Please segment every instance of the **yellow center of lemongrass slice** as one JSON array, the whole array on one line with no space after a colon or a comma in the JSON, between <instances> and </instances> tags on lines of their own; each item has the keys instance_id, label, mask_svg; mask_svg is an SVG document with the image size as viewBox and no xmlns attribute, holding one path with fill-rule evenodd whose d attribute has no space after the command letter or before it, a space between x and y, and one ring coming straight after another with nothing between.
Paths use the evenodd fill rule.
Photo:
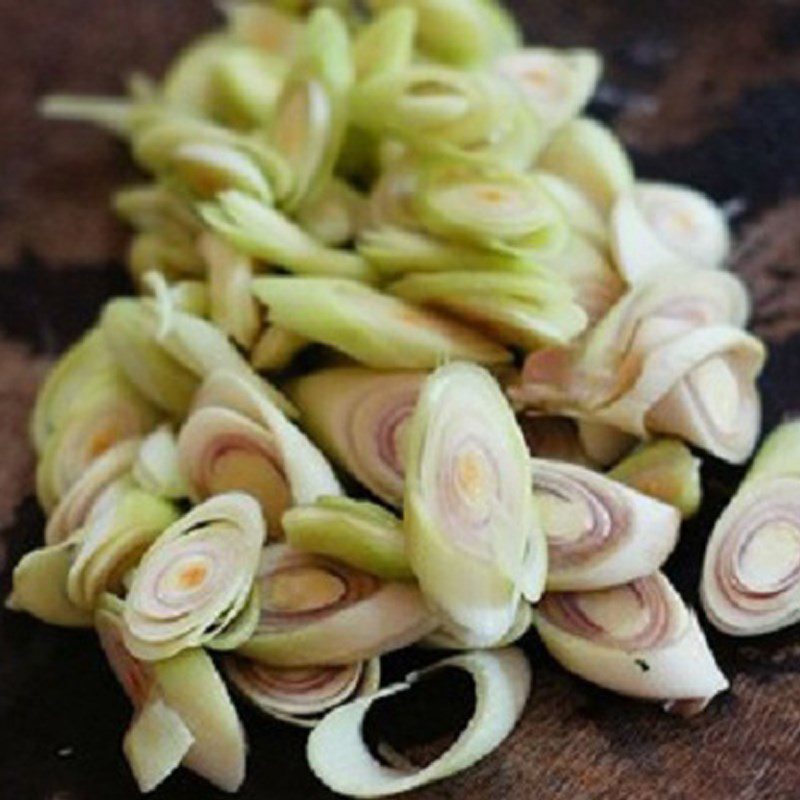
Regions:
<instances>
[{"instance_id":1,"label":"yellow center of lemongrass slice","mask_svg":"<svg viewBox=\"0 0 800 800\"><path fill-rule=\"evenodd\" d=\"M266 605L272 610L285 613L300 613L328 607L333 605L345 595L347 587L344 581L338 576L321 568L309 566L289 569L274 574L266 584Z\"/></svg>"},{"instance_id":2,"label":"yellow center of lemongrass slice","mask_svg":"<svg viewBox=\"0 0 800 800\"><path fill-rule=\"evenodd\" d=\"M208 554L202 553L177 559L170 567L166 574L162 583L163 591L169 596L180 596L194 592L202 588L208 581L213 571L213 562Z\"/></svg>"},{"instance_id":3,"label":"yellow center of lemongrass slice","mask_svg":"<svg viewBox=\"0 0 800 800\"><path fill-rule=\"evenodd\" d=\"M488 507L496 492L495 478L494 473L483 451L478 446L469 446L456 456L454 475L457 486L462 497L472 507L488 511Z\"/></svg>"},{"instance_id":4,"label":"yellow center of lemongrass slice","mask_svg":"<svg viewBox=\"0 0 800 800\"><path fill-rule=\"evenodd\" d=\"M755 531L740 552L737 572L741 582L754 592L767 592L783 583L786 578L795 570L800 562L800 530L793 524L784 520L776 520L766 524Z\"/></svg>"}]
</instances>

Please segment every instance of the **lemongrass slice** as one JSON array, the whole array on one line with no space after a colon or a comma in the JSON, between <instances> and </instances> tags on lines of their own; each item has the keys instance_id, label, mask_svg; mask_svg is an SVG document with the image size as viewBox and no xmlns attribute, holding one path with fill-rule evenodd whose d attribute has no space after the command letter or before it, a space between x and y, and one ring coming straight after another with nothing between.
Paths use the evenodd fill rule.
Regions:
<instances>
[{"instance_id":1,"label":"lemongrass slice","mask_svg":"<svg viewBox=\"0 0 800 800\"><path fill-rule=\"evenodd\" d=\"M700 589L703 606L709 619L718 629L735 636L751 636L771 632L792 625L800 619L800 529L796 517L800 485L800 472L797 465L800 452L800 423L790 422L778 426L765 441L743 483L715 525L707 546Z\"/></svg>"},{"instance_id":2,"label":"lemongrass slice","mask_svg":"<svg viewBox=\"0 0 800 800\"><path fill-rule=\"evenodd\" d=\"M421 228L415 207L415 198L419 188L420 169L414 158L401 158L384 169L374 183L370 191L368 211L369 229L374 230L386 227L413 231Z\"/></svg>"},{"instance_id":3,"label":"lemongrass slice","mask_svg":"<svg viewBox=\"0 0 800 800\"><path fill-rule=\"evenodd\" d=\"M335 792L355 797L380 797L408 791L464 770L488 755L510 734L521 716L531 688L531 674L529 664L521 651L514 647L500 650L479 652L448 658L424 670L406 676L405 681L388 687L371 696L353 701L331 712L312 732L308 740L307 755L311 769L323 783ZM384 765L373 756L363 739L363 725L370 707L379 700L401 694L437 670L454 668L467 672L475 687L475 711L469 722L452 745L440 756L425 767L401 769Z\"/></svg>"},{"instance_id":4,"label":"lemongrass slice","mask_svg":"<svg viewBox=\"0 0 800 800\"><path fill-rule=\"evenodd\" d=\"M128 248L126 261L129 273L137 286L141 285L146 274L154 269L171 279L175 280L189 276L198 276L203 273L204 264L197 251L194 241L186 236L171 236L160 232L146 231L133 237Z\"/></svg>"},{"instance_id":5,"label":"lemongrass slice","mask_svg":"<svg viewBox=\"0 0 800 800\"><path fill-rule=\"evenodd\" d=\"M436 273L409 275L389 287L390 292L404 299L443 310L470 323L499 341L512 346L533 349L546 344L565 345L578 336L587 325L587 316L581 307L574 302L571 287L556 274L549 275L466 272Z\"/></svg>"},{"instance_id":6,"label":"lemongrass slice","mask_svg":"<svg viewBox=\"0 0 800 800\"><path fill-rule=\"evenodd\" d=\"M142 440L134 438L121 441L110 448L91 462L88 467L61 499L48 519L45 531L45 542L49 545L59 544L72 536L85 522L88 514L98 498L108 486L129 472L135 464Z\"/></svg>"},{"instance_id":7,"label":"lemongrass slice","mask_svg":"<svg viewBox=\"0 0 800 800\"><path fill-rule=\"evenodd\" d=\"M411 65L414 54L414 47L417 28L417 12L413 7L399 6L387 9L379 14L359 32L354 44L353 56L357 81L361 81L380 74L396 72Z\"/></svg>"},{"instance_id":8,"label":"lemongrass slice","mask_svg":"<svg viewBox=\"0 0 800 800\"><path fill-rule=\"evenodd\" d=\"M293 57L299 45L302 29L302 22L295 17L276 8L259 3L244 2L225 3L222 8L227 20L228 28L235 38L261 50L287 59Z\"/></svg>"},{"instance_id":9,"label":"lemongrass slice","mask_svg":"<svg viewBox=\"0 0 800 800\"><path fill-rule=\"evenodd\" d=\"M287 542L296 549L327 556L387 580L406 580L414 578L406 554L406 548L401 521L379 505L343 497L322 497L314 505L297 507L287 511L282 520Z\"/></svg>"},{"instance_id":10,"label":"lemongrass slice","mask_svg":"<svg viewBox=\"0 0 800 800\"><path fill-rule=\"evenodd\" d=\"M317 240L330 247L346 246L353 241L364 226L367 214L365 196L343 181L333 177L320 192L312 202L306 203L298 213L297 220L303 228Z\"/></svg>"},{"instance_id":11,"label":"lemongrass slice","mask_svg":"<svg viewBox=\"0 0 800 800\"><path fill-rule=\"evenodd\" d=\"M404 466L404 443L408 420L414 409L426 372L384 372L354 367L341 367L317 371L297 379L288 390L302 413L304 427L326 453L370 491L385 502L395 507L402 506Z\"/></svg>"},{"instance_id":12,"label":"lemongrass slice","mask_svg":"<svg viewBox=\"0 0 800 800\"><path fill-rule=\"evenodd\" d=\"M611 215L611 241L615 259L621 273L630 285L672 269L693 265L702 268L719 268L730 253L731 237L723 212L706 196L690 188L668 184L640 182L622 194L616 202Z\"/></svg>"},{"instance_id":13,"label":"lemongrass slice","mask_svg":"<svg viewBox=\"0 0 800 800\"><path fill-rule=\"evenodd\" d=\"M512 625L522 593L536 601L543 589L547 567L546 542L535 513L529 457L523 437L512 412L494 379L482 368L461 362L439 368L424 384L407 433L404 519L409 561L427 598L453 623L484 642L497 641Z\"/></svg>"},{"instance_id":14,"label":"lemongrass slice","mask_svg":"<svg viewBox=\"0 0 800 800\"><path fill-rule=\"evenodd\" d=\"M169 426L163 425L142 440L135 461L132 465L132 474L137 483L148 493L164 498L177 499L187 497L189 493L187 484L180 467L178 455L177 441L175 435Z\"/></svg>"},{"instance_id":15,"label":"lemongrass slice","mask_svg":"<svg viewBox=\"0 0 800 800\"><path fill-rule=\"evenodd\" d=\"M542 170L537 170L534 174L540 183L561 207L572 229L598 247L604 248L608 244L609 234L607 224L596 205L576 186L558 175Z\"/></svg>"},{"instance_id":16,"label":"lemongrass slice","mask_svg":"<svg viewBox=\"0 0 800 800\"><path fill-rule=\"evenodd\" d=\"M278 211L241 192L229 191L220 193L214 202L201 205L200 212L208 226L242 252L295 273L331 275L367 281L373 279L372 270L363 258L356 253L326 247Z\"/></svg>"},{"instance_id":17,"label":"lemongrass slice","mask_svg":"<svg viewBox=\"0 0 800 800\"><path fill-rule=\"evenodd\" d=\"M506 350L480 334L462 325L358 283L344 280L276 277L255 279L252 288L256 296L268 309L269 320L312 341L322 343L340 351L367 366L386 369L427 369L449 358L465 358L487 364L504 363L511 357Z\"/></svg>"},{"instance_id":18,"label":"lemongrass slice","mask_svg":"<svg viewBox=\"0 0 800 800\"><path fill-rule=\"evenodd\" d=\"M625 484L643 493L676 507L684 519L693 516L699 508L702 498L701 463L682 442L671 439L659 439L643 444L619 463L608 473L608 477Z\"/></svg>"},{"instance_id":19,"label":"lemongrass slice","mask_svg":"<svg viewBox=\"0 0 800 800\"><path fill-rule=\"evenodd\" d=\"M380 662L378 658L350 665L295 668L274 668L249 659L230 655L224 662L225 674L238 691L262 712L279 720L303 728L312 728L320 722L326 712L352 699L370 695L378 690L380 682Z\"/></svg>"},{"instance_id":20,"label":"lemongrass slice","mask_svg":"<svg viewBox=\"0 0 800 800\"><path fill-rule=\"evenodd\" d=\"M548 543L547 590L576 591L599 589L619 585L651 574L661 567L677 543L680 518L675 508L644 495L589 469L561 462L533 459L533 486L542 527Z\"/></svg>"},{"instance_id":21,"label":"lemongrass slice","mask_svg":"<svg viewBox=\"0 0 800 800\"><path fill-rule=\"evenodd\" d=\"M137 231L155 234L167 241L190 241L202 230L199 221L193 213L189 202L175 190L158 183L146 183L129 186L118 191L113 196L112 204L115 213Z\"/></svg>"},{"instance_id":22,"label":"lemongrass slice","mask_svg":"<svg viewBox=\"0 0 800 800\"><path fill-rule=\"evenodd\" d=\"M717 694L728 688L728 682L716 663L694 613L688 609L667 579L660 572L622 586L592 592L548 593L534 611L534 624L548 651L565 668L589 681L621 694L662 702L696 701L694 712L700 711Z\"/></svg>"},{"instance_id":23,"label":"lemongrass slice","mask_svg":"<svg viewBox=\"0 0 800 800\"><path fill-rule=\"evenodd\" d=\"M494 69L511 79L520 89L526 101L545 125L554 131L582 112L595 90L600 76L602 65L599 56L592 50L559 50L547 48L527 48L507 54L495 62Z\"/></svg>"},{"instance_id":24,"label":"lemongrass slice","mask_svg":"<svg viewBox=\"0 0 800 800\"><path fill-rule=\"evenodd\" d=\"M52 511L58 502L76 482L95 459L116 444L128 438L140 436L155 427L159 419L158 411L120 374L109 373L96 375L84 384L80 401L72 404L56 431L47 441L37 468L36 479L37 495L45 510Z\"/></svg>"},{"instance_id":25,"label":"lemongrass slice","mask_svg":"<svg viewBox=\"0 0 800 800\"><path fill-rule=\"evenodd\" d=\"M488 644L479 638L473 637L469 631L451 625L436 630L422 641L421 645L426 648L449 650L472 650L486 648L497 648L509 646L522 638L532 625L532 608L529 603L525 602L519 604L514 622L505 634L498 641Z\"/></svg>"},{"instance_id":26,"label":"lemongrass slice","mask_svg":"<svg viewBox=\"0 0 800 800\"><path fill-rule=\"evenodd\" d=\"M595 203L603 214L607 214L618 196L633 185L634 179L633 167L622 145L610 130L597 121L586 118L578 118L567 123L558 133L543 153L539 162L540 167L557 175L574 184Z\"/></svg>"},{"instance_id":27,"label":"lemongrass slice","mask_svg":"<svg viewBox=\"0 0 800 800\"><path fill-rule=\"evenodd\" d=\"M419 590L413 585L401 582L382 582L373 576L326 557L294 550L287 545L277 544L264 548L259 571L261 616L253 637L238 647L238 651L248 657L273 666L288 667L350 664L405 647L424 637L438 625L438 621L428 608Z\"/></svg>"},{"instance_id":28,"label":"lemongrass slice","mask_svg":"<svg viewBox=\"0 0 800 800\"><path fill-rule=\"evenodd\" d=\"M259 507L253 499L242 493L228 493L212 498L195 508L168 528L145 554L136 571L126 601L124 616L126 645L133 655L144 660L158 660L170 657L188 648L209 644L230 625L244 609L250 597L265 531Z\"/></svg>"},{"instance_id":29,"label":"lemongrass slice","mask_svg":"<svg viewBox=\"0 0 800 800\"><path fill-rule=\"evenodd\" d=\"M308 343L303 337L270 324L261 334L253 346L250 356L251 364L255 370L272 372L286 369L298 354L307 347Z\"/></svg>"}]
</instances>

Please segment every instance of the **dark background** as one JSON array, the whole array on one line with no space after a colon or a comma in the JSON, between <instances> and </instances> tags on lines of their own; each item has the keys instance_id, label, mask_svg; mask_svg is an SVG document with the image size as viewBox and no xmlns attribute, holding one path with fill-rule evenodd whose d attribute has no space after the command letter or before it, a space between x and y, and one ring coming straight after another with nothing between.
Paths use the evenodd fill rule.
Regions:
<instances>
[{"instance_id":1,"label":"dark background","mask_svg":"<svg viewBox=\"0 0 800 800\"><path fill-rule=\"evenodd\" d=\"M606 58L606 77L592 111L612 123L632 150L641 176L688 182L708 192L730 211L740 238L733 265L749 284L756 301L754 326L771 344L771 359L763 380L767 426L800 408L800 175L800 4L792 2L551 0L519 1L514 4L532 43L596 46ZM126 236L107 208L111 190L134 175L120 147L92 129L39 122L34 108L37 97L52 91L118 92L125 72L142 67L156 75L181 43L213 24L212 4L199 0L0 0L0 531L0 596L6 592L10 565L41 536L42 517L31 499L32 457L26 442L26 418L40 378L53 356L92 322L103 299L128 287L119 266ZM795 630L752 641L710 637L733 687L702 716L687 722L669 717L653 707L621 699L564 674L543 653L532 636L525 642L534 664L535 687L523 721L503 748L463 775L414 794L415 798L536 798L558 800L679 798L788 800L800 797L800 641ZM21 800L105 800L138 796L119 749L131 713L89 634L62 632L5 611L0 612L0 797ZM242 709L252 745L244 798L329 798L304 766L303 734ZM709 462L704 469L708 492L702 515L687 530L668 570L688 600L694 600L700 554L711 523L740 477L737 470ZM180 773L154 795L159 798L214 798L217 793L192 777ZM418 707L418 727L437 727L460 698L428 699ZM386 673L396 675L405 665L389 658Z\"/></svg>"}]
</instances>

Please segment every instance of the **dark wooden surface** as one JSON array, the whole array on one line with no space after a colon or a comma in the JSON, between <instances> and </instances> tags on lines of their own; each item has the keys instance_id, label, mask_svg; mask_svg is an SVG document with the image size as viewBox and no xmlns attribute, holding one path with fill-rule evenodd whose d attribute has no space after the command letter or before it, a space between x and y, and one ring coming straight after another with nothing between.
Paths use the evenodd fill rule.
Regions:
<instances>
[{"instance_id":1,"label":"dark wooden surface","mask_svg":"<svg viewBox=\"0 0 800 800\"><path fill-rule=\"evenodd\" d=\"M516 2L531 42L596 45L607 58L607 74L594 109L624 135L644 176L691 182L730 208L741 240L734 265L750 284L756 299L755 328L771 342L771 359L763 380L767 425L800 407L800 4L794 2L622 0ZM42 517L31 499L32 461L25 434L26 418L39 380L52 357L92 321L103 298L126 289L119 265L125 236L106 208L110 190L132 174L121 150L101 134L83 128L41 123L33 113L37 96L54 91L116 92L126 71L143 66L157 72L178 45L213 22L209 2L197 0L0 0L0 463L0 596L6 592L10 565L41 537ZM565 675L543 653L532 636L525 643L535 667L535 687L523 721L504 747L464 775L414 794L419 798L582 800L606 798L789 799L800 797L800 640L795 630L751 642L711 636L733 689L699 718L685 723L652 707L618 698ZM58 631L5 611L0 612L0 796L22 800L104 800L137 796L118 747L130 712L89 635ZM249 775L241 796L314 799L330 796L304 768L302 734L243 711L251 740ZM738 470L707 464L708 497L701 515L688 529L668 569L686 597L694 601L700 555L713 518L735 485ZM157 798L213 798L218 793L183 773L158 790ZM390 675L405 666L390 658Z\"/></svg>"}]
</instances>

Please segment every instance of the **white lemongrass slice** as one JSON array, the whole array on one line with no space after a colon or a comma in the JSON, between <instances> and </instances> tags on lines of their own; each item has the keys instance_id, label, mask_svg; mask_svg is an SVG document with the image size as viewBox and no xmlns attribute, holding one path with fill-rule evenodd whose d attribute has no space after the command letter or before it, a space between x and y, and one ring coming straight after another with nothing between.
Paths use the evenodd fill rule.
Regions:
<instances>
[{"instance_id":1,"label":"white lemongrass slice","mask_svg":"<svg viewBox=\"0 0 800 800\"><path fill-rule=\"evenodd\" d=\"M438 370L425 382L407 433L404 520L410 564L429 600L442 612L446 620L469 631L475 638L488 642L499 640L513 623L522 592L532 600L539 599L546 573L546 545L534 508L529 458L525 441L512 412L493 377L477 366L456 362Z\"/></svg>"},{"instance_id":2,"label":"white lemongrass slice","mask_svg":"<svg viewBox=\"0 0 800 800\"><path fill-rule=\"evenodd\" d=\"M687 609L669 581L660 572L619 587L590 592L548 593L534 612L534 623L548 651L565 668L591 682L625 695L663 702L696 700L696 710L701 710L714 696L728 687L728 682L716 663L694 613Z\"/></svg>"},{"instance_id":3,"label":"white lemongrass slice","mask_svg":"<svg viewBox=\"0 0 800 800\"><path fill-rule=\"evenodd\" d=\"M687 187L665 184L640 182L621 195L616 202L611 215L611 242L615 260L621 273L629 284L634 284L673 269L693 265L699 268L716 268L721 266L730 253L731 237L727 222L722 211L708 198L701 193Z\"/></svg>"},{"instance_id":4,"label":"white lemongrass slice","mask_svg":"<svg viewBox=\"0 0 800 800\"><path fill-rule=\"evenodd\" d=\"M447 659L425 670L408 675L404 682L387 687L374 695L351 702L332 712L315 728L308 740L307 753L310 766L319 779L335 792L355 797L380 797L405 792L467 769L492 752L512 731L521 715L530 692L531 680L530 666L522 652L513 648L494 651L479 652ZM363 738L363 723L372 704L382 698L398 695L435 670L453 668L465 670L474 682L476 700L474 715L454 743L440 756L426 767L402 769L386 766L373 756Z\"/></svg>"},{"instance_id":5,"label":"white lemongrass slice","mask_svg":"<svg viewBox=\"0 0 800 800\"><path fill-rule=\"evenodd\" d=\"M609 235L607 224L597 207L578 187L559 176L541 169L534 173L540 182L561 207L569 223L573 230L590 241L593 245L604 249L608 243Z\"/></svg>"},{"instance_id":6,"label":"white lemongrass slice","mask_svg":"<svg viewBox=\"0 0 800 800\"><path fill-rule=\"evenodd\" d=\"M561 462L533 459L533 483L541 524L548 541L547 590L578 591L611 587L649 575L661 567L677 543L680 517L676 508L646 496L591 470Z\"/></svg>"},{"instance_id":7,"label":"white lemongrass slice","mask_svg":"<svg viewBox=\"0 0 800 800\"><path fill-rule=\"evenodd\" d=\"M160 427L142 440L132 470L133 477L139 485L149 493L165 498L178 499L188 496L189 492L187 484L179 464L177 444L176 438L170 427L165 425Z\"/></svg>"},{"instance_id":8,"label":"white lemongrass slice","mask_svg":"<svg viewBox=\"0 0 800 800\"><path fill-rule=\"evenodd\" d=\"M469 631L453 626L443 627L433 632L421 642L422 646L427 648L448 650L471 650L487 648L491 649L505 647L514 643L527 633L532 624L532 606L526 602L521 602L518 607L515 619L508 631L497 641L487 645L478 638L473 637Z\"/></svg>"}]
</instances>

